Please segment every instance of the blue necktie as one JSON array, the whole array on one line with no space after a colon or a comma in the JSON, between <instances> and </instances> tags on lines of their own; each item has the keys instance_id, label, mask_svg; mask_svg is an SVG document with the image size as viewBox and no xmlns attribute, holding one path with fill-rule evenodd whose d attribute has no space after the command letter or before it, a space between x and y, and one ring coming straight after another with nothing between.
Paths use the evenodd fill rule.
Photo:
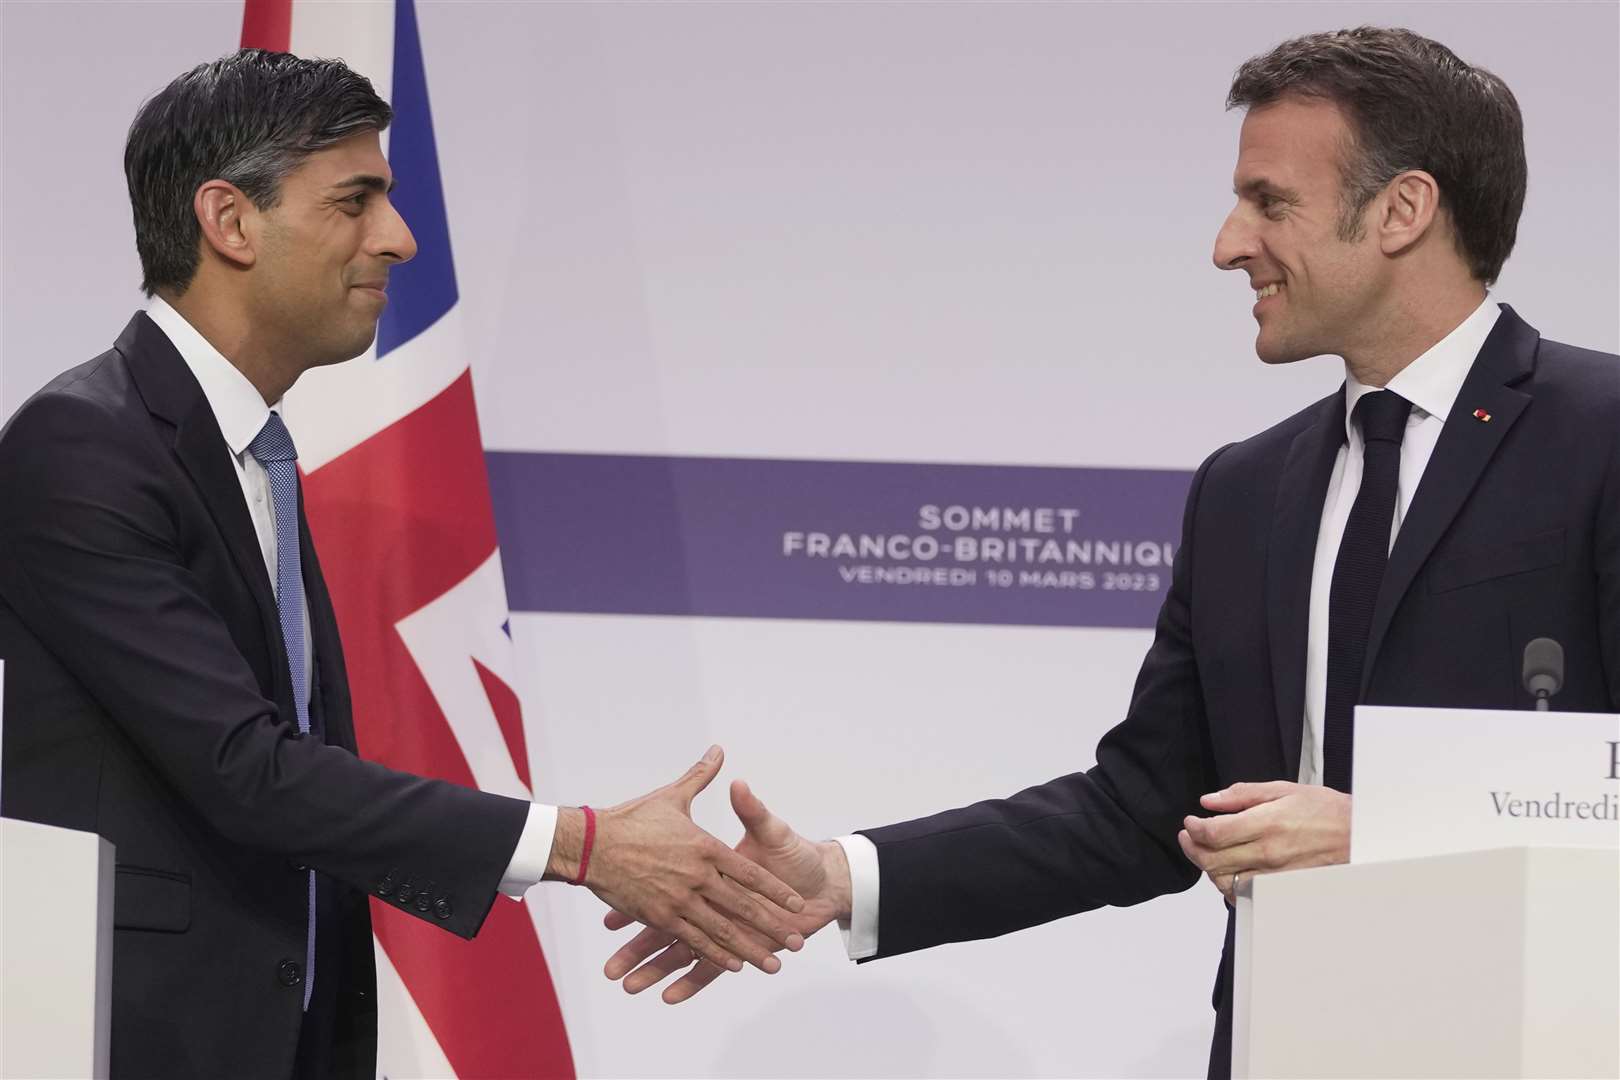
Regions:
<instances>
[{"instance_id":1,"label":"blue necktie","mask_svg":"<svg viewBox=\"0 0 1620 1080\"><path fill-rule=\"evenodd\" d=\"M1324 786L1342 792L1352 792L1353 712L1358 702L1372 617L1388 556L1399 480L1400 450L1412 405L1393 391L1383 390L1364 395L1357 403L1352 418L1357 422L1363 437L1363 474L1336 558L1330 589L1328 657L1324 718Z\"/></svg>"},{"instance_id":2,"label":"blue necktie","mask_svg":"<svg viewBox=\"0 0 1620 1080\"><path fill-rule=\"evenodd\" d=\"M306 735L310 732L308 668L303 629L304 596L297 515L298 497L297 455L291 436L279 415L274 410L247 449L264 468L269 478L275 516L277 604L282 636L289 663L299 733ZM303 1006L307 1011L315 975L316 891L315 871L308 871L308 924Z\"/></svg>"}]
</instances>

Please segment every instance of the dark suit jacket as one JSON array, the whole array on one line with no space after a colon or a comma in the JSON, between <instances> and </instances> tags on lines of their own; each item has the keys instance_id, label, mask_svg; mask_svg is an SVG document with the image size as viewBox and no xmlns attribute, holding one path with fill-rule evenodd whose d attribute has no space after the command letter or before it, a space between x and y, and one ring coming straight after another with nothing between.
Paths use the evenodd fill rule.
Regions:
<instances>
[{"instance_id":1,"label":"dark suit jacket","mask_svg":"<svg viewBox=\"0 0 1620 1080\"><path fill-rule=\"evenodd\" d=\"M1125 906L1191 887L1201 876L1175 839L1187 814L1200 813L1198 797L1238 781L1296 780L1301 752L1309 597L1320 517L1335 456L1345 438L1342 389L1269 430L1212 454L1193 478L1171 585L1125 719L1099 742L1096 766L1001 799L867 832L880 862L879 956L997 935L1103 905ZM1361 698L1371 704L1510 709L1532 706L1518 679L1524 645L1544 635L1564 644L1567 680L1555 708L1574 711L1620 711L1620 358L1549 342L1506 307L1471 368L1396 538L1375 608ZM1210 1072L1224 1077L1230 1066L1231 919L1216 988L1217 1028Z\"/></svg>"},{"instance_id":2,"label":"dark suit jacket","mask_svg":"<svg viewBox=\"0 0 1620 1080\"><path fill-rule=\"evenodd\" d=\"M117 845L111 1065L119 1076L284 1077L290 1075L301 1024L307 913L306 864L323 875L322 956L340 957L335 975L318 956L315 1007L324 1007L353 1056L333 1064L334 1071L374 1075L376 1009L367 892L409 880L433 902L400 907L451 932L471 938L490 908L527 814L528 804L390 770L358 758L337 624L301 512L300 540L315 659L315 736L299 736L273 592L229 452L199 385L164 333L139 313L108 352L60 376L23 406L0 433L0 658L6 659L3 810L8 815L99 833Z\"/></svg>"}]
</instances>

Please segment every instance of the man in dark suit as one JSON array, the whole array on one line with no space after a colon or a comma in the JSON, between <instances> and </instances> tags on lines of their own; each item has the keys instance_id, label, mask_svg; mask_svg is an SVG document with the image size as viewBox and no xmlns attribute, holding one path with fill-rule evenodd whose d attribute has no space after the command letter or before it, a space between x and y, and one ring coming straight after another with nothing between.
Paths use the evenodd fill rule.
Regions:
<instances>
[{"instance_id":1,"label":"man in dark suit","mask_svg":"<svg viewBox=\"0 0 1620 1080\"><path fill-rule=\"evenodd\" d=\"M1553 343L1487 294L1514 242L1526 176L1519 108L1501 80L1408 31L1365 28L1291 40L1239 69L1228 105L1246 108L1234 185L1238 201L1215 242L1216 266L1246 272L1257 295L1258 355L1269 364L1334 353L1346 360L1345 386L1267 431L1213 453L1193 477L1172 583L1125 720L1100 741L1096 766L1012 796L814 846L802 840L738 784L732 799L749 832L741 848L804 893L806 934L835 918L848 921L857 960L997 935L1103 905L1129 905L1192 886L1203 871L1230 897L1237 876L1348 860L1353 707L1358 703L1510 709L1530 706L1516 676L1525 644L1542 635L1562 642L1567 659L1561 709L1620 710L1620 358ZM636 992L691 964L691 951L648 929L612 958L608 971ZM1232 921L1229 914L1210 1074L1230 1070ZM720 973L703 962L664 992L667 1001L685 1000Z\"/></svg>"},{"instance_id":2,"label":"man in dark suit","mask_svg":"<svg viewBox=\"0 0 1620 1080\"><path fill-rule=\"evenodd\" d=\"M614 906L674 929L719 966L780 965L759 942L803 943L785 920L801 903L787 887L692 824L689 802L720 768L718 747L677 783L607 811L545 807L391 770L358 757L338 629L299 499L295 449L275 406L303 371L364 353L374 336L391 267L413 257L415 240L388 200L392 179L378 141L392 114L366 81L339 63L248 50L182 75L142 107L129 135L125 161L150 311L135 315L110 351L60 376L20 409L0 434L0 651L5 663L4 813L102 834L117 846L111 1059L115 1076L373 1076L377 1023L368 894L463 938L476 934L500 891L516 896L544 877L587 885Z\"/></svg>"}]
</instances>

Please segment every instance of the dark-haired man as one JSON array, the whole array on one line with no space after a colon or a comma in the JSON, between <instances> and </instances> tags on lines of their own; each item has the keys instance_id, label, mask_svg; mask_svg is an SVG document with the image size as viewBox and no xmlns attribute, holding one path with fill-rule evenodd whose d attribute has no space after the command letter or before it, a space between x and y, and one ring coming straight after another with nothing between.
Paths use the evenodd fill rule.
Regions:
<instances>
[{"instance_id":1,"label":"dark-haired man","mask_svg":"<svg viewBox=\"0 0 1620 1080\"><path fill-rule=\"evenodd\" d=\"M392 267L413 257L416 242L388 198L394 182L378 141L392 114L366 81L339 63L248 50L182 75L142 107L129 133L125 163L150 309L133 317L111 350L59 377L23 406L0 433L0 650L6 661L5 813L99 833L117 845L111 1059L114 1075L136 1077L373 1076L377 1016L367 893L442 929L471 938L501 891L516 896L544 877L584 882L612 905L676 930L719 966L780 966L763 941L800 945L783 908L800 906L791 890L692 824L689 803L720 769L717 747L676 783L596 816L574 808L559 810L393 771L357 757L340 640L299 500L296 452L276 406L303 371L364 353L374 337Z\"/></svg>"},{"instance_id":2,"label":"dark-haired man","mask_svg":"<svg viewBox=\"0 0 1620 1080\"><path fill-rule=\"evenodd\" d=\"M1554 343L1487 295L1513 245L1527 177L1518 106L1502 80L1409 31L1368 28L1298 38L1244 64L1232 84L1228 106L1246 108L1234 181L1237 204L1216 237L1215 265L1244 272L1256 294L1257 353L1268 364L1333 353L1345 359L1345 385L1272 429L1213 453L1193 478L1174 577L1125 719L1099 743L1096 766L1011 796L815 846L801 839L740 785L731 794L748 833L740 848L804 893L806 935L835 918L849 921L851 956L862 959L999 934L1104 905L1127 905L1191 887L1203 871L1229 896L1237 876L1348 860L1352 710L1358 702L1500 709L1526 706L1514 674L1525 643L1542 635L1562 641L1568 658L1564 709L1620 711L1620 358ZM678 943L632 972L670 939L648 929L608 963L634 992L690 965L693 955ZM1217 1023L1209 1073L1225 1077L1231 1065L1231 917L1215 997ZM683 1001L720 974L702 962L664 993Z\"/></svg>"}]
</instances>

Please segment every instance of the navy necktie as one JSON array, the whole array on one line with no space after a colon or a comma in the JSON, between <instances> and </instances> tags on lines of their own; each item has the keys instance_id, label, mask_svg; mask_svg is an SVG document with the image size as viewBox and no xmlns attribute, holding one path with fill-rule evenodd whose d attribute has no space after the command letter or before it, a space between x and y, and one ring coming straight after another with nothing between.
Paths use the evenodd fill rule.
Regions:
<instances>
[{"instance_id":1,"label":"navy necktie","mask_svg":"<svg viewBox=\"0 0 1620 1080\"><path fill-rule=\"evenodd\" d=\"M277 605L284 646L288 658L298 729L303 736L310 732L308 667L303 629L305 607L297 513L298 495L297 455L291 436L279 415L274 410L247 449L264 468L269 478L275 518ZM316 883L313 869L308 872L308 915L303 1007L307 1010L315 977Z\"/></svg>"},{"instance_id":2,"label":"navy necktie","mask_svg":"<svg viewBox=\"0 0 1620 1080\"><path fill-rule=\"evenodd\" d=\"M1324 786L1350 793L1353 743L1353 710L1358 702L1373 612L1388 557L1399 475L1400 451L1411 404L1392 391L1384 390L1363 395L1352 414L1364 439L1362 479L1344 531L1333 570L1329 607L1328 663L1324 715Z\"/></svg>"}]
</instances>

